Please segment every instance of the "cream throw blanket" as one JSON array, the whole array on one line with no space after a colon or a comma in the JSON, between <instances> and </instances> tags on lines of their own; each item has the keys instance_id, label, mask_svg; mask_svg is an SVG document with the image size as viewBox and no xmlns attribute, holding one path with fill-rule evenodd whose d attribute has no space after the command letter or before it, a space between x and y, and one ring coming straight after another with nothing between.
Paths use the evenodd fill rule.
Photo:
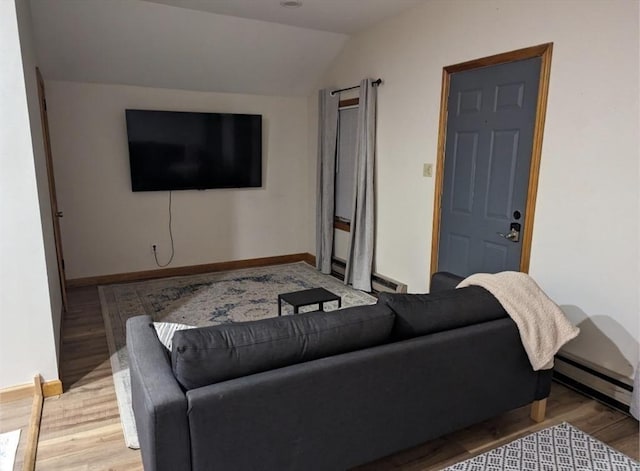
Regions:
<instances>
[{"instance_id":1,"label":"cream throw blanket","mask_svg":"<svg viewBox=\"0 0 640 471\"><path fill-rule=\"evenodd\" d=\"M555 354L565 343L579 335L579 328L572 325L558 306L547 296L530 276L524 273L507 271L495 274L488 274L482 273L471 275L458 284L457 288L473 285L481 286L491 293L500 303L517 325L522 343L534 370L543 370L552 368Z\"/></svg>"}]
</instances>

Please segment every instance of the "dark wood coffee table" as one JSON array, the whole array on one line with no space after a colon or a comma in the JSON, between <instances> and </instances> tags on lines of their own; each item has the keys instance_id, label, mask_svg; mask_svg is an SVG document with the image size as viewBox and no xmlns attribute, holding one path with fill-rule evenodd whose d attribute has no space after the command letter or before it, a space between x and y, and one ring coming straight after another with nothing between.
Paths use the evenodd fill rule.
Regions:
<instances>
[{"instance_id":1,"label":"dark wood coffee table","mask_svg":"<svg viewBox=\"0 0 640 471\"><path fill-rule=\"evenodd\" d=\"M300 307L316 304L319 304L319 311L324 311L324 302L337 301L339 309L341 306L341 297L323 288L314 288L300 291L287 293L278 295L278 316L281 316L282 300L292 305L294 310L294 314L298 313Z\"/></svg>"}]
</instances>

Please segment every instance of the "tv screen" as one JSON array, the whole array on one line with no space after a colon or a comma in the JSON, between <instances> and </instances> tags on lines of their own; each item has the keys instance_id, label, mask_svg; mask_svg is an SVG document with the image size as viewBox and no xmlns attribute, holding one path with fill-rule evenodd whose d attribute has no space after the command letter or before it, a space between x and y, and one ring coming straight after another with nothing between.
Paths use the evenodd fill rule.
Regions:
<instances>
[{"instance_id":1,"label":"tv screen","mask_svg":"<svg viewBox=\"0 0 640 471\"><path fill-rule=\"evenodd\" d=\"M262 115L135 110L127 109L126 118L132 187L132 191L153 191L199 189L260 187L262 183Z\"/></svg>"}]
</instances>

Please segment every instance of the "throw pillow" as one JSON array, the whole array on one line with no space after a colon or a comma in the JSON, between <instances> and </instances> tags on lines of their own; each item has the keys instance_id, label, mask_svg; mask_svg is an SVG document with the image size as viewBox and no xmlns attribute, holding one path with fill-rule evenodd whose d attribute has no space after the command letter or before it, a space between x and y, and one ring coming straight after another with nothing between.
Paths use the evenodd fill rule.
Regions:
<instances>
[{"instance_id":1,"label":"throw pillow","mask_svg":"<svg viewBox=\"0 0 640 471\"><path fill-rule=\"evenodd\" d=\"M371 305L348 308L330 312L313 312L240 323L227 324L175 332L171 357L173 370L177 380L187 390L222 381L372 346L387 341L392 328L394 315L387 306Z\"/></svg>"},{"instance_id":2,"label":"throw pillow","mask_svg":"<svg viewBox=\"0 0 640 471\"><path fill-rule=\"evenodd\" d=\"M173 337L175 332L179 330L192 329L196 327L184 324L164 322L152 322L160 341L167 349L167 350L171 351L172 347L172 343Z\"/></svg>"},{"instance_id":3,"label":"throw pillow","mask_svg":"<svg viewBox=\"0 0 640 471\"><path fill-rule=\"evenodd\" d=\"M507 317L506 313L498 301L486 290L477 286L472 286L465 288L445 290L428 294L412 294L380 293L378 302L387 306L396 314L392 335L396 339L404 339L452 329Z\"/></svg>"}]
</instances>

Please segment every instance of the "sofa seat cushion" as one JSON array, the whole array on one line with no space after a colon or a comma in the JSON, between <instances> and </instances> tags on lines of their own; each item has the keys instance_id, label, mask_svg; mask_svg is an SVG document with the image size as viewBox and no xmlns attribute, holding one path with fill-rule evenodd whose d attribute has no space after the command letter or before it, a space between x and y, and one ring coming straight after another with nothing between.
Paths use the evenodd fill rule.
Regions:
<instances>
[{"instance_id":1,"label":"sofa seat cushion","mask_svg":"<svg viewBox=\"0 0 640 471\"><path fill-rule=\"evenodd\" d=\"M328 356L369 347L385 342L389 337L394 323L394 313L385 305L369 305L348 308L330 312L314 312L247 322L176 331L173 338L172 367L177 380L187 390L218 382Z\"/></svg>"},{"instance_id":2,"label":"sofa seat cushion","mask_svg":"<svg viewBox=\"0 0 640 471\"><path fill-rule=\"evenodd\" d=\"M404 339L462 327L507 317L506 313L498 301L487 291L480 287L472 286L464 288L445 290L428 294L411 294L381 293L378 302L389 307L396 315L392 335L393 339Z\"/></svg>"}]
</instances>

